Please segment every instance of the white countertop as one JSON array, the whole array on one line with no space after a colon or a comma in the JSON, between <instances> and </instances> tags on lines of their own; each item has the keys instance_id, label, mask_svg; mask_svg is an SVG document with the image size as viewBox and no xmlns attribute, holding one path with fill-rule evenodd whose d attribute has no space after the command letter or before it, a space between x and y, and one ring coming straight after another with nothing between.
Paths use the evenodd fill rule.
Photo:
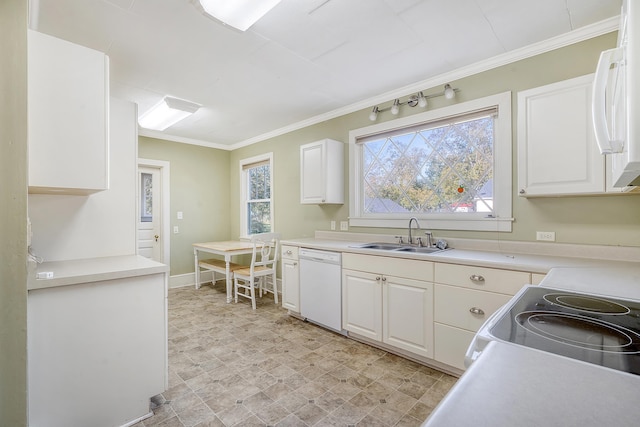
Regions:
<instances>
[{"instance_id":1,"label":"white countertop","mask_svg":"<svg viewBox=\"0 0 640 427\"><path fill-rule=\"evenodd\" d=\"M485 267L524 271L535 273L546 274L551 269L557 267L604 267L623 268L640 266L640 256L637 257L637 261L619 261L615 260L616 253L612 250L607 259L605 255L598 258L593 258L584 256L586 252L578 245L571 245L572 251L576 256L567 256L532 254L521 252L527 249L521 242L515 243L499 242L497 245L490 241L486 246L492 249L503 249L497 250L459 249L455 247L441 252L430 254L420 254L385 250L363 249L354 246L362 245L363 241L317 238L283 239L282 244L314 249L403 258L427 260L437 262L470 265ZM601 253L596 250L592 250L588 255ZM541 246L534 244L530 246L536 249ZM548 246L550 252L557 247ZM631 248L631 251L638 251L640 248ZM632 252L632 256L636 255Z\"/></svg>"},{"instance_id":2,"label":"white countertop","mask_svg":"<svg viewBox=\"0 0 640 427\"><path fill-rule=\"evenodd\" d=\"M37 265L35 274L41 272L53 272L53 279L34 279L28 281L28 290L34 290L54 287L109 280L168 272L170 267L168 266L138 255L128 255L124 256L118 256L47 262Z\"/></svg>"},{"instance_id":3,"label":"white countertop","mask_svg":"<svg viewBox=\"0 0 640 427\"><path fill-rule=\"evenodd\" d=\"M640 376L605 368L521 346L493 341L487 346L482 355L465 373L424 424L428 427L486 426L495 427L540 427L572 427L631 426L638 425L640 418L640 406L637 401L640 390Z\"/></svg>"}]
</instances>

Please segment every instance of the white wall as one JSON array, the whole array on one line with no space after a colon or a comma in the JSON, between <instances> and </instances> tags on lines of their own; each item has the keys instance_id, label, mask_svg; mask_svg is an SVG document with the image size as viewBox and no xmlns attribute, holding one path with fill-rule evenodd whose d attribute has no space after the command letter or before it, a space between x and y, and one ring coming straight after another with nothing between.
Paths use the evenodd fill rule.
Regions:
<instances>
[{"instance_id":1,"label":"white wall","mask_svg":"<svg viewBox=\"0 0 640 427\"><path fill-rule=\"evenodd\" d=\"M32 249L35 254L47 261L53 261L136 254L136 244L137 120L136 104L111 97L110 102L110 156L109 161L110 189L87 196L47 195L29 194L29 214L33 229ZM80 157L75 161L84 161ZM73 156L72 152L67 154Z\"/></svg>"}]
</instances>

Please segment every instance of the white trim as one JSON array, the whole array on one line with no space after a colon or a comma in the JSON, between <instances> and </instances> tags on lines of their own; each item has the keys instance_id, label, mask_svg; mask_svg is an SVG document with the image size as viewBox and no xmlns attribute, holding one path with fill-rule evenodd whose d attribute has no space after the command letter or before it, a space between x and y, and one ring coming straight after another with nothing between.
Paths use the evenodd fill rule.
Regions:
<instances>
[{"instance_id":1,"label":"white trim","mask_svg":"<svg viewBox=\"0 0 640 427\"><path fill-rule=\"evenodd\" d=\"M138 130L138 135L152 138L170 141L174 142L178 142L187 144L230 151L234 149L231 145L217 143L190 138L167 134L163 132L151 130L139 127Z\"/></svg>"},{"instance_id":2,"label":"white trim","mask_svg":"<svg viewBox=\"0 0 640 427\"><path fill-rule=\"evenodd\" d=\"M163 132L150 131L140 128L139 135L165 140L231 151L258 143L268 139L352 113L397 98L410 95L416 92L442 85L449 82L476 74L577 43L609 33L617 31L619 26L619 15L577 29L543 41L497 55L491 58L402 87L295 123L229 145L171 135Z\"/></svg>"},{"instance_id":3,"label":"white trim","mask_svg":"<svg viewBox=\"0 0 640 427\"><path fill-rule=\"evenodd\" d=\"M240 160L239 162L240 184L240 228L239 232L241 239L249 239L251 235L247 235L246 225L247 221L246 212L246 206L247 196L246 192L247 188L246 184L246 174L244 170L244 166L256 163L268 161L270 166L270 210L271 232L275 232L275 217L274 190L273 181L274 171L273 152L267 153Z\"/></svg>"},{"instance_id":4,"label":"white trim","mask_svg":"<svg viewBox=\"0 0 640 427\"><path fill-rule=\"evenodd\" d=\"M186 273L169 277L169 289L172 289L186 287L195 287L195 273ZM201 282L204 283L210 282L212 279L211 277L212 271L201 271ZM282 283L281 279L276 279L277 287L279 295L282 293ZM221 276L217 279L221 281L225 278Z\"/></svg>"},{"instance_id":5,"label":"white trim","mask_svg":"<svg viewBox=\"0 0 640 427\"><path fill-rule=\"evenodd\" d=\"M426 223L421 226L430 229L467 230L511 232L512 214L512 146L511 91L498 94L413 115L406 117L375 124L349 132L349 226L405 228L410 217L414 216ZM399 214L390 219L388 215L363 215L361 180L362 158L356 140L363 137L410 126L422 122L426 122L467 112L498 106L498 113L494 123L495 138L499 145L494 147L494 198L499 201L495 209L495 218L480 213L439 215Z\"/></svg>"},{"instance_id":6,"label":"white trim","mask_svg":"<svg viewBox=\"0 0 640 427\"><path fill-rule=\"evenodd\" d=\"M151 159L137 158L137 174L140 167L146 167L159 169L160 173L162 193L161 198L162 202L161 227L163 237L162 242L162 263L170 266L170 237L171 239L170 228L171 217L170 210L170 162L166 161ZM136 218L140 217L139 209L140 205L139 196L136 199ZM136 235L136 253L138 249L137 238Z\"/></svg>"}]
</instances>

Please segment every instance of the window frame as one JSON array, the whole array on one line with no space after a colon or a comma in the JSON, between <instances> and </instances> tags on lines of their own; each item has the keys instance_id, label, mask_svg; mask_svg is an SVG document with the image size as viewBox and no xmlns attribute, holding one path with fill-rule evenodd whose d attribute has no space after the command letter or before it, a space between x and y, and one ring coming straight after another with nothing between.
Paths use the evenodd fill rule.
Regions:
<instances>
[{"instance_id":1,"label":"window frame","mask_svg":"<svg viewBox=\"0 0 640 427\"><path fill-rule=\"evenodd\" d=\"M247 207L248 201L248 169L254 164L259 164L268 162L270 170L270 177L269 181L270 187L270 198L268 199L270 204L270 210L271 232L275 232L274 199L274 194L273 177L274 173L273 162L273 152L263 154L248 158L239 160L240 178L240 239L250 239L253 234L249 234L248 225L248 212Z\"/></svg>"},{"instance_id":2,"label":"window frame","mask_svg":"<svg viewBox=\"0 0 640 427\"><path fill-rule=\"evenodd\" d=\"M440 229L474 231L489 231L512 232L512 185L513 176L511 91L498 94L437 109L349 131L349 225L355 227L392 228L406 228L408 219L415 216L421 222L421 226L426 229ZM494 156L493 160L494 202L495 215L491 216L481 212L467 213L440 213L436 214L400 213L364 213L363 162L363 147L357 140L388 132L399 130L417 125L492 107L497 108L498 113L494 121Z\"/></svg>"}]
</instances>

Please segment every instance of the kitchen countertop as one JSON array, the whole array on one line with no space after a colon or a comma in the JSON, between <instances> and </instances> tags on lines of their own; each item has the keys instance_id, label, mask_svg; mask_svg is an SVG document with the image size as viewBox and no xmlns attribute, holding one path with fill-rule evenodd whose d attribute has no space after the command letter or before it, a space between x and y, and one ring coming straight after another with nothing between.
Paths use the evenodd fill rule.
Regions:
<instances>
[{"instance_id":1,"label":"kitchen countertop","mask_svg":"<svg viewBox=\"0 0 640 427\"><path fill-rule=\"evenodd\" d=\"M480 358L470 367L423 425L429 427L483 426L500 427L539 427L631 426L637 425L640 418L640 405L636 404L640 386L640 376L600 367L587 363L516 345L492 341L487 346Z\"/></svg>"},{"instance_id":2,"label":"kitchen countertop","mask_svg":"<svg viewBox=\"0 0 640 427\"><path fill-rule=\"evenodd\" d=\"M168 272L170 267L168 266L138 255L128 255L124 256L118 256L47 262L37 265L36 270L31 274L28 283L28 290L33 290L101 281ZM41 272L53 272L53 277L49 279L36 279L36 274Z\"/></svg>"},{"instance_id":3,"label":"kitchen countertop","mask_svg":"<svg viewBox=\"0 0 640 427\"><path fill-rule=\"evenodd\" d=\"M611 250L610 259L605 258L607 254L597 250L587 253L578 245L572 245L574 256L543 255L534 253L523 253L527 249L525 245L501 242L496 245L492 242L486 244L488 248L505 250L485 250L477 249L477 243L474 249L458 248L458 243L463 245L461 238L452 249L432 254L420 254L385 250L365 249L354 247L363 244L362 238L352 233L354 240L346 240L326 238L306 238L282 240L282 244L314 249L382 256L433 261L438 262L515 270L544 274L548 273L551 268L560 267L603 267L624 268L640 266L640 254L635 260L617 261L615 252ZM640 251L640 248L630 248L632 258L636 256L635 251ZM590 258L592 254L603 254L597 258ZM532 249L541 247L533 244ZM371 242L381 240L367 240ZM547 245L550 249L555 247Z\"/></svg>"}]
</instances>

